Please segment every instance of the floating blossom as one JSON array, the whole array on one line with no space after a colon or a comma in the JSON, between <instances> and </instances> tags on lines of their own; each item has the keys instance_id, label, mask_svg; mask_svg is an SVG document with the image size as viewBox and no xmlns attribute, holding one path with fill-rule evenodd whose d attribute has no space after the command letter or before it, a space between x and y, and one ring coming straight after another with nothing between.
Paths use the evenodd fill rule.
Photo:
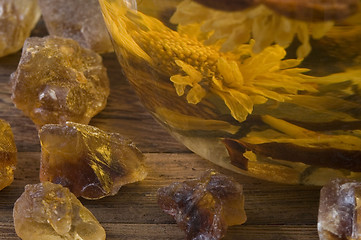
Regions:
<instances>
[{"instance_id":1,"label":"floating blossom","mask_svg":"<svg viewBox=\"0 0 361 240\"><path fill-rule=\"evenodd\" d=\"M317 91L311 85L305 84L308 77L302 74L307 69L297 68L292 68L300 62L298 61L288 60L282 61L286 53L282 47L276 45L267 48L259 54L254 54L241 63L233 60L228 59L224 56L219 58L216 64L216 68L211 77L206 78L202 78L203 74L194 67L181 62L187 66L181 68L185 72L186 76L178 75L171 77L171 78L177 90L180 83L182 87L181 91L177 91L178 95L183 95L187 85L192 87L187 96L188 103L197 103L206 96L205 90L201 90L202 80L206 82L202 85L208 85L210 93L214 93L222 99L235 119L241 122L245 120L248 115L252 113L254 104L262 104L271 99L282 102L290 98L291 95L303 90L311 92ZM197 102L192 102L188 99L197 99ZM178 64L182 61L177 60ZM249 47L251 49L252 43Z\"/></svg>"},{"instance_id":2,"label":"floating blossom","mask_svg":"<svg viewBox=\"0 0 361 240\"><path fill-rule=\"evenodd\" d=\"M247 42L252 38L256 40L253 50L258 53L271 44L276 43L284 48L288 48L296 35L301 44L297 51L297 57L302 58L307 56L311 50L310 42L310 35L315 39L321 38L333 25L333 21L319 22L307 22L291 19L281 15L262 5L253 8L249 8L242 11L226 12L207 8L202 5L190 0L186 0L179 4L175 13L171 19L172 22L186 27L190 24L199 23L201 32L209 33L209 37L205 42L206 45L214 44L221 40L222 44L221 51L232 51L239 45Z\"/></svg>"},{"instance_id":3,"label":"floating blossom","mask_svg":"<svg viewBox=\"0 0 361 240\"><path fill-rule=\"evenodd\" d=\"M239 122L243 122L252 111L255 104L262 104L270 99L282 102L301 91L317 92L317 90L309 83L312 78L302 74L308 69L294 68L302 61L293 59L289 60L282 60L286 54L284 48L278 45L269 46L257 54L252 52L255 42L251 40L250 44L244 44L237 47L234 52L222 53L217 45L206 46L198 40L171 30L156 19L145 15L140 12L135 12L129 9L112 7L112 3L104 1L101 5L106 8L105 15L106 21L110 26L111 32L117 44L129 50L134 56L139 57L145 61L163 74L170 76L170 80L174 85L176 91L179 96L186 95L187 103L197 104L210 94L215 95L222 99L233 117ZM128 26L125 32L123 26Z\"/></svg>"}]
</instances>

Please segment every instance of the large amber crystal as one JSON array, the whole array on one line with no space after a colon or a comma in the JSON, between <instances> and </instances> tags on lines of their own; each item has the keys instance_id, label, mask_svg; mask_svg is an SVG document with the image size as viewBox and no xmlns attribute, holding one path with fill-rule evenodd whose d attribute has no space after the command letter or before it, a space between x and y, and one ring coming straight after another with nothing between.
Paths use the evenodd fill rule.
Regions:
<instances>
[{"instance_id":1,"label":"large amber crystal","mask_svg":"<svg viewBox=\"0 0 361 240\"><path fill-rule=\"evenodd\" d=\"M26 38L29 37L31 31L36 24L41 14L38 5L38 0L1 0L0 3L0 57L16 52L21 49Z\"/></svg>"},{"instance_id":2,"label":"large amber crystal","mask_svg":"<svg viewBox=\"0 0 361 240\"><path fill-rule=\"evenodd\" d=\"M341 240L345 239L352 240L357 240L361 239L361 183L354 181L342 179L335 179L326 185L321 189L318 219L318 231L320 240Z\"/></svg>"},{"instance_id":3,"label":"large amber crystal","mask_svg":"<svg viewBox=\"0 0 361 240\"><path fill-rule=\"evenodd\" d=\"M103 65L101 56L91 50L80 47L75 40L49 36L44 38L30 38L26 40L17 70L11 76L12 92L12 99L16 106L29 116L38 127L50 123L59 123L63 124L67 121L77 122L86 124L89 123L90 119L105 107L109 93L109 80L107 74L106 69Z\"/></svg>"},{"instance_id":4,"label":"large amber crystal","mask_svg":"<svg viewBox=\"0 0 361 240\"><path fill-rule=\"evenodd\" d=\"M1 190L12 183L14 178L14 171L16 166L17 160L17 151L15 143L14 138L10 125L5 121L0 119L0 190Z\"/></svg>"},{"instance_id":5,"label":"large amber crystal","mask_svg":"<svg viewBox=\"0 0 361 240\"><path fill-rule=\"evenodd\" d=\"M100 53L109 52L113 51L113 47L102 16L98 0L39 0L39 4L41 8L44 20L47 28L50 34L53 35L62 37L71 38L79 42L81 46L88 48Z\"/></svg>"},{"instance_id":6,"label":"large amber crystal","mask_svg":"<svg viewBox=\"0 0 361 240\"><path fill-rule=\"evenodd\" d=\"M122 185L143 180L146 176L143 155L130 140L124 138L120 135L115 133L107 133L93 126L78 124L69 122L64 125L53 125L51 124L43 126L39 133L42 149L40 176L40 181L49 181L60 184L69 188L76 196L80 196L89 199L96 199L111 195L115 195Z\"/></svg>"},{"instance_id":7,"label":"large amber crystal","mask_svg":"<svg viewBox=\"0 0 361 240\"><path fill-rule=\"evenodd\" d=\"M186 181L182 183L174 183L169 186L158 189L158 202L163 211L174 217L181 229L186 232L188 240L205 239L210 239L214 240L221 239L225 234L228 227L234 225L241 224L246 221L246 215L244 209L244 202L243 189L241 185L225 175L209 170L199 180Z\"/></svg>"},{"instance_id":8,"label":"large amber crystal","mask_svg":"<svg viewBox=\"0 0 361 240\"><path fill-rule=\"evenodd\" d=\"M86 240L106 240L105 231L90 211L82 205L80 201L67 189L60 185L47 182L25 186L25 191L15 203L13 213L15 229L18 236L23 240L73 240L77 239Z\"/></svg>"}]
</instances>

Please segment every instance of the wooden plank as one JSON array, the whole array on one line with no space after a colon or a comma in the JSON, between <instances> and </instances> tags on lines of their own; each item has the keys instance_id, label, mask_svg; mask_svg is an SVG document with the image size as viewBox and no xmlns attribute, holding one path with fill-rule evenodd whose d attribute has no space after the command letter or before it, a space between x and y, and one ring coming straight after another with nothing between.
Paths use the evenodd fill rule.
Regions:
<instances>
[{"instance_id":1,"label":"wooden plank","mask_svg":"<svg viewBox=\"0 0 361 240\"><path fill-rule=\"evenodd\" d=\"M264 225L252 226L244 225L242 226L233 226L228 229L227 234L224 239L225 240L245 239L248 240L317 240L318 238L316 228L308 226L290 225L271 225L273 226ZM134 240L185 240L185 234L178 228L176 224L123 224L120 226L117 224L107 223L103 225L107 233L107 240L118 240L122 239L127 240L129 239ZM3 239L10 240L20 240L13 232L11 223L0 223L0 235L2 232Z\"/></svg>"},{"instance_id":2,"label":"wooden plank","mask_svg":"<svg viewBox=\"0 0 361 240\"><path fill-rule=\"evenodd\" d=\"M171 229L175 228L175 221L158 207L156 194L159 188L176 181L182 181L199 177L206 169L213 168L232 177L244 186L246 201L245 207L248 219L245 225L246 229L253 228L253 232L247 232L242 225L232 230L232 236L249 236L256 234L253 239L271 239L281 231L288 236L295 234L304 234L301 239L305 239L311 235L315 236L319 192L319 188L314 187L296 186L270 183L240 175L218 167L194 154L170 154L148 153L146 157L146 163L149 173L147 178L142 182L124 186L117 195L94 201L81 199L83 203L105 227L110 226L107 230L108 234L115 237L110 239L139 239L151 229L158 225L167 226L158 237L165 240L168 235L175 239L183 235L174 234ZM24 152L18 154L19 161L14 183L0 192L0 223L12 223L12 210L13 204L23 191L25 184L38 182L39 161L40 153ZM7 239L13 233L8 228L0 230L0 239ZM139 238L125 238L134 231L139 232ZM264 226L271 226L268 231L264 231ZM126 229L124 234L116 229ZM278 229L272 225L279 225ZM146 239L156 239L154 238L142 238ZM170 231L172 234L167 235Z\"/></svg>"}]
</instances>

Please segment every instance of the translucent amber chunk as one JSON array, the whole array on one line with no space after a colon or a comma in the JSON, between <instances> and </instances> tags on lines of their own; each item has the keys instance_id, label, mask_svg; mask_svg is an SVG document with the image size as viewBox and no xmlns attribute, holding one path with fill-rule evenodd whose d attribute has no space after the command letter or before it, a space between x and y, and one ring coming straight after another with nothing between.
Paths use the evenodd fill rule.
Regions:
<instances>
[{"instance_id":1,"label":"translucent amber chunk","mask_svg":"<svg viewBox=\"0 0 361 240\"><path fill-rule=\"evenodd\" d=\"M62 37L71 38L79 42L81 46L88 48L100 53L109 52L113 51L113 47L102 16L98 0L39 0L39 4L41 8L44 20L47 28L50 34L53 35Z\"/></svg>"},{"instance_id":2,"label":"translucent amber chunk","mask_svg":"<svg viewBox=\"0 0 361 240\"><path fill-rule=\"evenodd\" d=\"M42 152L40 172L40 180L61 184L67 187L77 196L81 196L88 199L96 199L111 195L115 195L122 185L143 180L146 176L143 155L130 140L124 138L120 135L115 133L107 133L95 127L68 122L64 126L51 124L43 126L39 133L42 148Z\"/></svg>"},{"instance_id":3,"label":"translucent amber chunk","mask_svg":"<svg viewBox=\"0 0 361 240\"><path fill-rule=\"evenodd\" d=\"M12 92L12 99L16 106L29 116L38 127L50 123L63 123L70 121L87 124L91 118L104 108L109 94L109 80L107 74L106 69L103 65L101 56L91 50L80 47L78 43L74 40L57 37L46 37L44 38L30 38L26 40L17 70L11 76Z\"/></svg>"},{"instance_id":4,"label":"translucent amber chunk","mask_svg":"<svg viewBox=\"0 0 361 240\"><path fill-rule=\"evenodd\" d=\"M31 31L36 24L41 14L40 11L37 0L1 0L0 3L0 57L16 52L21 49L23 45L26 38L30 35Z\"/></svg>"},{"instance_id":5,"label":"translucent amber chunk","mask_svg":"<svg viewBox=\"0 0 361 240\"><path fill-rule=\"evenodd\" d=\"M17 160L17 151L15 143L14 138L10 125L5 121L0 119L0 190L1 190L12 183L14 178L14 171L16 166Z\"/></svg>"},{"instance_id":6,"label":"translucent amber chunk","mask_svg":"<svg viewBox=\"0 0 361 240\"><path fill-rule=\"evenodd\" d=\"M220 174L212 170L208 170L200 179L178 183L174 183L169 186L162 188L158 190L158 202L163 211L174 217L181 229L186 232L188 240L205 239L213 239L211 240L221 239L225 234L228 227L234 225L241 224L246 221L246 215L244 209L244 202L243 189L241 185L225 175Z\"/></svg>"},{"instance_id":7,"label":"translucent amber chunk","mask_svg":"<svg viewBox=\"0 0 361 240\"><path fill-rule=\"evenodd\" d=\"M345 239L352 240L357 240L361 239L361 183L356 181L337 179L332 181L321 189L319 210L318 217L318 231L320 240L341 240Z\"/></svg>"},{"instance_id":8,"label":"translucent amber chunk","mask_svg":"<svg viewBox=\"0 0 361 240\"><path fill-rule=\"evenodd\" d=\"M80 201L66 188L60 185L47 182L25 186L25 191L15 203L13 211L15 230L18 236L23 240L106 240L105 230L103 228L90 211L82 205Z\"/></svg>"}]
</instances>

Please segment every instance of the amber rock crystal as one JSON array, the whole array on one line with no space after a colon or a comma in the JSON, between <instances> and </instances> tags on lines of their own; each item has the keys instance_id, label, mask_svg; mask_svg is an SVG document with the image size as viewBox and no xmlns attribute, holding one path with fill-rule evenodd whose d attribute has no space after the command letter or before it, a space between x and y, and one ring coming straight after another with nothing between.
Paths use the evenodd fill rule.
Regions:
<instances>
[{"instance_id":1,"label":"amber rock crystal","mask_svg":"<svg viewBox=\"0 0 361 240\"><path fill-rule=\"evenodd\" d=\"M41 182L48 181L60 184L68 188L77 196L89 199L98 199L107 196L116 194L122 185L143 180L146 176L146 171L144 165L144 156L129 139L125 139L119 134L105 132L93 126L79 124L68 122L64 125L55 125L51 124L43 126L39 133L42 151L41 157L40 178Z\"/></svg>"},{"instance_id":2,"label":"amber rock crystal","mask_svg":"<svg viewBox=\"0 0 361 240\"><path fill-rule=\"evenodd\" d=\"M112 52L113 48L109 35L106 28L99 4L97 0L39 0L39 5L40 5L45 23L50 35L53 35L62 37L71 38L79 42L81 46L91 49L99 53Z\"/></svg>"},{"instance_id":3,"label":"amber rock crystal","mask_svg":"<svg viewBox=\"0 0 361 240\"><path fill-rule=\"evenodd\" d=\"M355 181L343 179L335 179L326 185L321 189L319 210L318 217L318 232L320 240L342 240L346 239L351 240L357 240L361 239L361 208L360 210L361 202L361 183Z\"/></svg>"},{"instance_id":4,"label":"amber rock crystal","mask_svg":"<svg viewBox=\"0 0 361 240\"><path fill-rule=\"evenodd\" d=\"M38 21L41 14L40 11L37 0L1 0L0 3L0 57L16 52L21 49L23 45L26 38L29 37L32 30L35 26Z\"/></svg>"},{"instance_id":5,"label":"amber rock crystal","mask_svg":"<svg viewBox=\"0 0 361 240\"><path fill-rule=\"evenodd\" d=\"M10 125L4 120L0 119L0 190L1 190L12 183L14 178L14 172L17 162L17 151L15 143L14 138Z\"/></svg>"},{"instance_id":6,"label":"amber rock crystal","mask_svg":"<svg viewBox=\"0 0 361 240\"><path fill-rule=\"evenodd\" d=\"M29 116L37 126L39 128L45 124L54 123L58 123L63 124L67 121L77 122L85 124L89 123L90 119L105 107L109 93L109 80L100 55L88 49L82 48L75 40L49 36L42 38L31 38L27 39L24 45L22 55L16 71L11 75L12 95L12 99L17 108L21 109L25 115Z\"/></svg>"},{"instance_id":7,"label":"amber rock crystal","mask_svg":"<svg viewBox=\"0 0 361 240\"><path fill-rule=\"evenodd\" d=\"M80 201L67 189L58 184L54 184L49 182L45 182L37 184L25 186L25 191L14 204L13 214L15 229L18 236L23 240L105 240L106 236L105 231L98 221L88 209L84 207Z\"/></svg>"},{"instance_id":8,"label":"amber rock crystal","mask_svg":"<svg viewBox=\"0 0 361 240\"><path fill-rule=\"evenodd\" d=\"M208 170L200 179L188 181L181 183L174 183L158 190L158 203L163 211L174 217L180 228L186 232L187 240L207 239L214 240L221 239L226 233L228 226L243 224L246 220L246 215L244 209L244 203L243 186L230 178L213 170Z\"/></svg>"}]
</instances>

